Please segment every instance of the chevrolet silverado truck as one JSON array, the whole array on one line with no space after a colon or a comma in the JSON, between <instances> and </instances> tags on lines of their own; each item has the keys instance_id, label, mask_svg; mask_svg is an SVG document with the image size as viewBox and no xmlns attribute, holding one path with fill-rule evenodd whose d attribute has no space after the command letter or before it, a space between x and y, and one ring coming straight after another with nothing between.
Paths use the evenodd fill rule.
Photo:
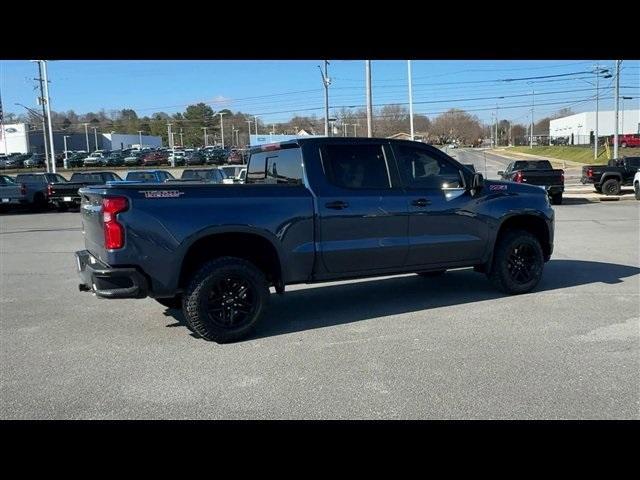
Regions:
<instances>
[{"instance_id":1,"label":"chevrolet silverado truck","mask_svg":"<svg viewBox=\"0 0 640 480\"><path fill-rule=\"evenodd\" d=\"M21 205L27 203L27 197L26 186L23 184L16 183L12 177L5 175L0 175L0 211L3 211L11 206Z\"/></svg>"},{"instance_id":2,"label":"chevrolet silverado truck","mask_svg":"<svg viewBox=\"0 0 640 480\"><path fill-rule=\"evenodd\" d=\"M257 147L251 152L245 184L142 184L128 183L82 188L81 216L86 249L75 253L81 289L107 299L152 297L168 308L182 308L188 327L205 339L221 342L235 341L248 335L265 312L271 288L282 295L288 285L410 273L433 278L452 268L471 267L486 274L493 285L507 294L520 294L534 290L553 251L554 213L545 191L535 186L511 182L487 181L433 146L411 141L345 137L300 139Z\"/></svg>"},{"instance_id":3,"label":"chevrolet silverado truck","mask_svg":"<svg viewBox=\"0 0 640 480\"><path fill-rule=\"evenodd\" d=\"M96 172L90 171L88 172L77 172L73 173L69 181L61 183L53 183L48 186L48 193L49 201L56 206L59 211L65 211L70 207L80 207L80 198L79 189L91 185L96 185L105 184L110 181L122 180L118 175L112 172Z\"/></svg>"},{"instance_id":4,"label":"chevrolet silverado truck","mask_svg":"<svg viewBox=\"0 0 640 480\"><path fill-rule=\"evenodd\" d=\"M619 195L621 191L621 186L631 186L635 174L640 167L640 157L624 157L621 159L613 159L609 161L607 165L588 165L582 167L582 172L581 183L585 184L592 183L597 192L607 195Z\"/></svg>"},{"instance_id":5,"label":"chevrolet silverado truck","mask_svg":"<svg viewBox=\"0 0 640 480\"><path fill-rule=\"evenodd\" d=\"M25 173L16 175L16 183L25 185L26 191L26 199L31 208L36 211L41 211L46 209L49 204L49 200L50 186L54 184L60 184L68 181L60 174L48 173Z\"/></svg>"},{"instance_id":6,"label":"chevrolet silverado truck","mask_svg":"<svg viewBox=\"0 0 640 480\"><path fill-rule=\"evenodd\" d=\"M558 205L562 203L564 188L564 171L561 169L554 169L549 161L545 160L526 160L510 162L505 171L498 171L498 175L505 180L512 181L518 183L525 183L529 185L535 185L545 190L551 199L551 203Z\"/></svg>"}]
</instances>

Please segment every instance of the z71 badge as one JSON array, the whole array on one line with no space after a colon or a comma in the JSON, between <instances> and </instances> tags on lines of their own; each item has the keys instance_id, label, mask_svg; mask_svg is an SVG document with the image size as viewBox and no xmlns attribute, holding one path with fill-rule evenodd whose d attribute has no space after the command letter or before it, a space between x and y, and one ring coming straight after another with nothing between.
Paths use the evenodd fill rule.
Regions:
<instances>
[{"instance_id":1,"label":"z71 badge","mask_svg":"<svg viewBox=\"0 0 640 480\"><path fill-rule=\"evenodd\" d=\"M184 192L177 190L148 190L146 191L140 191L138 192L143 193L145 198L176 198L184 194Z\"/></svg>"},{"instance_id":2,"label":"z71 badge","mask_svg":"<svg viewBox=\"0 0 640 480\"><path fill-rule=\"evenodd\" d=\"M508 189L507 185L501 185L497 184L499 185L490 185L489 188L490 191L502 190L506 190Z\"/></svg>"}]
</instances>

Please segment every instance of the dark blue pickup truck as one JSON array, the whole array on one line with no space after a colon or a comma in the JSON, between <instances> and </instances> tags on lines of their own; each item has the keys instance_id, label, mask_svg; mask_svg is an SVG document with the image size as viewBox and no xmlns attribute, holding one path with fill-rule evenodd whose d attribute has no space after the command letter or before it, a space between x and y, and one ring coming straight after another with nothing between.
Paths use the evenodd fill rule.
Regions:
<instances>
[{"instance_id":1,"label":"dark blue pickup truck","mask_svg":"<svg viewBox=\"0 0 640 480\"><path fill-rule=\"evenodd\" d=\"M153 298L169 308L181 308L190 327L204 338L220 342L234 341L248 335L267 307L270 287L283 294L287 285L416 272L424 276L437 276L452 268L469 267L486 274L497 288L509 294L529 293L537 284L553 250L554 214L545 191L537 187L510 182L488 181L436 148L418 142L364 138L312 138L267 145L252 150L245 184L160 184L126 183L82 188L82 218L86 249L75 253L82 289L106 298Z\"/></svg>"}]
</instances>

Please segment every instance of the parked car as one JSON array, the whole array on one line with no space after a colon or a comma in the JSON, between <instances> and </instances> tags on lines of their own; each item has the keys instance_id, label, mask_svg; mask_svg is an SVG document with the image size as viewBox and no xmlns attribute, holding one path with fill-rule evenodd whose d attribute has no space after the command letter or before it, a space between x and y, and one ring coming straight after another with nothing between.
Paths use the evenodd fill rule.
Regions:
<instances>
[{"instance_id":1,"label":"parked car","mask_svg":"<svg viewBox=\"0 0 640 480\"><path fill-rule=\"evenodd\" d=\"M623 148L632 147L640 147L640 134L626 134L618 136L618 145ZM612 135L610 144L614 146L614 138Z\"/></svg>"},{"instance_id":2,"label":"parked car","mask_svg":"<svg viewBox=\"0 0 640 480\"><path fill-rule=\"evenodd\" d=\"M125 182L148 183L162 183L168 180L174 179L172 174L164 170L140 170L136 171L128 172L125 178Z\"/></svg>"},{"instance_id":3,"label":"parked car","mask_svg":"<svg viewBox=\"0 0 640 480\"><path fill-rule=\"evenodd\" d=\"M4 169L9 169L24 168L24 161L30 157L30 154L10 154L4 162Z\"/></svg>"},{"instance_id":4,"label":"parked car","mask_svg":"<svg viewBox=\"0 0 640 480\"><path fill-rule=\"evenodd\" d=\"M30 168L45 167L45 158L43 154L34 153L24 160L23 166L26 168Z\"/></svg>"},{"instance_id":5,"label":"parked car","mask_svg":"<svg viewBox=\"0 0 640 480\"><path fill-rule=\"evenodd\" d=\"M140 151L134 150L124 157L123 162L124 166L137 166L142 164L142 157L147 153Z\"/></svg>"},{"instance_id":6,"label":"parked car","mask_svg":"<svg viewBox=\"0 0 640 480\"><path fill-rule=\"evenodd\" d=\"M87 157L88 155L84 152L78 152L74 153L68 157L68 164L69 168L76 168L81 167L84 165L84 161Z\"/></svg>"},{"instance_id":7,"label":"parked car","mask_svg":"<svg viewBox=\"0 0 640 480\"><path fill-rule=\"evenodd\" d=\"M25 173L16 175L16 183L24 184L26 188L26 193L27 203L35 210L43 210L47 207L49 199L49 187L54 184L59 183L66 183L67 181L62 175L51 173Z\"/></svg>"},{"instance_id":8,"label":"parked car","mask_svg":"<svg viewBox=\"0 0 640 480\"><path fill-rule=\"evenodd\" d=\"M208 168L206 169L185 169L182 173L180 180L174 180L177 181L194 181L212 183L233 183L232 180L225 182L227 178L223 171L222 171L217 168Z\"/></svg>"},{"instance_id":9,"label":"parked car","mask_svg":"<svg viewBox=\"0 0 640 480\"><path fill-rule=\"evenodd\" d=\"M26 188L25 184L16 183L15 179L7 175L0 175L0 210L4 210L11 206L20 205L28 203Z\"/></svg>"},{"instance_id":10,"label":"parked car","mask_svg":"<svg viewBox=\"0 0 640 480\"><path fill-rule=\"evenodd\" d=\"M207 152L206 157L206 163L209 164L221 165L225 163L229 155L227 150L220 148L212 148Z\"/></svg>"},{"instance_id":11,"label":"parked car","mask_svg":"<svg viewBox=\"0 0 640 480\"><path fill-rule=\"evenodd\" d=\"M243 170L243 166L239 165L240 166L225 166L217 167L225 173L228 178L234 179L238 179L239 174Z\"/></svg>"},{"instance_id":12,"label":"parked car","mask_svg":"<svg viewBox=\"0 0 640 480\"><path fill-rule=\"evenodd\" d=\"M85 250L75 252L81 289L105 298L154 298L167 307L182 308L188 327L204 338L224 343L246 337L263 315L271 287L283 294L287 285L415 272L427 277L443 274L447 269L470 267L485 273L496 288L511 295L533 291L541 278L544 265L552 256L554 240L554 213L542 188L520 183L484 180L438 149L415 142L388 139L323 137L299 139L261 147L252 152L248 165L247 184L222 186L189 182L140 186L124 183L82 189Z\"/></svg>"},{"instance_id":13,"label":"parked car","mask_svg":"<svg viewBox=\"0 0 640 480\"><path fill-rule=\"evenodd\" d=\"M582 167L582 174L581 181L583 184L592 183L598 193L602 193L606 195L619 195L622 186L631 186L636 172L640 166L640 157L625 157L623 158L610 160L607 165L588 165Z\"/></svg>"},{"instance_id":14,"label":"parked car","mask_svg":"<svg viewBox=\"0 0 640 480\"><path fill-rule=\"evenodd\" d=\"M103 185L110 181L115 181L122 180L118 175L112 172L89 171L87 172L74 172L68 182L54 183L50 184L48 190L48 197L50 202L56 206L59 211L64 211L71 207L80 207L80 198L79 189L91 185Z\"/></svg>"},{"instance_id":15,"label":"parked car","mask_svg":"<svg viewBox=\"0 0 640 480\"><path fill-rule=\"evenodd\" d=\"M204 165L206 162L204 155L198 152L193 151L189 152L186 152L184 156L184 166L197 165Z\"/></svg>"},{"instance_id":16,"label":"parked car","mask_svg":"<svg viewBox=\"0 0 640 480\"><path fill-rule=\"evenodd\" d=\"M96 150L86 157L83 161L83 165L86 167L95 167L104 166L104 160L110 153L109 151L101 150Z\"/></svg>"},{"instance_id":17,"label":"parked car","mask_svg":"<svg viewBox=\"0 0 640 480\"><path fill-rule=\"evenodd\" d=\"M124 157L121 153L117 152L113 152L106 156L102 160L102 166L109 167L113 167L120 166L124 165Z\"/></svg>"},{"instance_id":18,"label":"parked car","mask_svg":"<svg viewBox=\"0 0 640 480\"><path fill-rule=\"evenodd\" d=\"M174 166L180 166L185 164L185 159L186 153L182 150L175 150L171 152L169 152L169 156L167 160L168 164Z\"/></svg>"},{"instance_id":19,"label":"parked car","mask_svg":"<svg viewBox=\"0 0 640 480\"><path fill-rule=\"evenodd\" d=\"M640 169L638 169L634 176L633 183L634 188L634 192L636 200L640 200Z\"/></svg>"},{"instance_id":20,"label":"parked car","mask_svg":"<svg viewBox=\"0 0 640 480\"><path fill-rule=\"evenodd\" d=\"M164 152L153 151L155 152L150 152L146 154L142 157L142 165L147 166L156 166L168 163L167 162L168 154Z\"/></svg>"},{"instance_id":21,"label":"parked car","mask_svg":"<svg viewBox=\"0 0 640 480\"><path fill-rule=\"evenodd\" d=\"M245 164L247 160L247 152L242 149L232 149L227 159L228 164L240 165Z\"/></svg>"},{"instance_id":22,"label":"parked car","mask_svg":"<svg viewBox=\"0 0 640 480\"><path fill-rule=\"evenodd\" d=\"M520 160L509 163L505 171L497 172L504 180L538 186L545 190L549 196L552 204L558 205L562 203L564 188L564 171L561 169L554 169L549 161L545 160Z\"/></svg>"}]
</instances>

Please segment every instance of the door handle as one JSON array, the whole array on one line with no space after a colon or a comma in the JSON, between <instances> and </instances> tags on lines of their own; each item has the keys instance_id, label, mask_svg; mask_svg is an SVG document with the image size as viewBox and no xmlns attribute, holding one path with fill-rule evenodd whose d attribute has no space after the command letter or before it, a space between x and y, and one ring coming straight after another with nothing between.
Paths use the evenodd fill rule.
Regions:
<instances>
[{"instance_id":1,"label":"door handle","mask_svg":"<svg viewBox=\"0 0 640 480\"><path fill-rule=\"evenodd\" d=\"M325 204L325 207L331 209L339 210L344 209L348 207L348 203L341 201L333 201L335 202L330 202Z\"/></svg>"},{"instance_id":2,"label":"door handle","mask_svg":"<svg viewBox=\"0 0 640 480\"><path fill-rule=\"evenodd\" d=\"M421 198L419 199L413 200L411 204L414 206L421 207L426 207L426 206L431 204L431 201L427 199L423 198Z\"/></svg>"}]
</instances>

